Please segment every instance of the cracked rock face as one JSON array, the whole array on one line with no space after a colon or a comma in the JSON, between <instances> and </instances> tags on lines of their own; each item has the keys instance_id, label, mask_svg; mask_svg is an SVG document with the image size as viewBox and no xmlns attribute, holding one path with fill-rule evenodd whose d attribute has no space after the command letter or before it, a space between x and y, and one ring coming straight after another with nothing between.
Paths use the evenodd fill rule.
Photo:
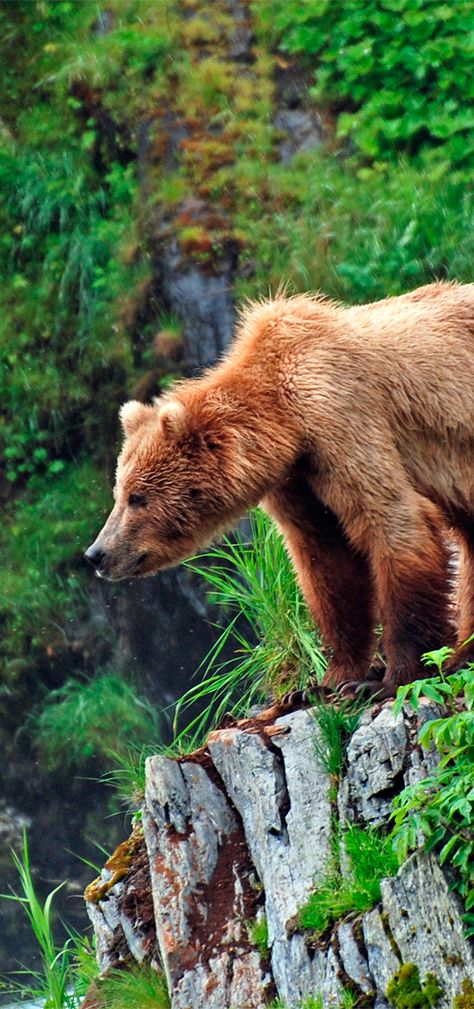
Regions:
<instances>
[{"instance_id":1,"label":"cracked rock face","mask_svg":"<svg viewBox=\"0 0 474 1009\"><path fill-rule=\"evenodd\" d=\"M316 986L327 987L325 974L299 937L288 937L287 925L310 895L316 879L323 874L329 858L332 813L329 798L330 780L321 770L315 775L315 721L307 711L301 711L276 720L274 733L250 734L237 728L214 733L209 742L209 751L233 803L240 814L251 857L264 890L273 976L280 996L286 1000L311 994Z\"/></svg>"},{"instance_id":2,"label":"cracked rock face","mask_svg":"<svg viewBox=\"0 0 474 1009\"><path fill-rule=\"evenodd\" d=\"M382 881L382 905L386 920L386 927L396 946L402 963L417 963L422 978L429 972L435 974L445 992L445 997L437 1004L442 1009L450 1009L454 997L460 992L463 979L467 977L474 980L474 956L464 937L459 903L454 893L450 892L444 875L435 858L414 855L394 878Z\"/></svg>"},{"instance_id":3,"label":"cracked rock face","mask_svg":"<svg viewBox=\"0 0 474 1009\"><path fill-rule=\"evenodd\" d=\"M162 961L175 1009L205 1005L212 1009L230 1005L236 1009L258 1009L270 980L260 962L260 956L249 944L246 922L255 915L257 897L255 873L249 859L241 823L219 783L214 768L191 761L177 762L164 757L148 758L144 818L144 829L150 864L153 900Z\"/></svg>"},{"instance_id":4,"label":"cracked rock face","mask_svg":"<svg viewBox=\"0 0 474 1009\"><path fill-rule=\"evenodd\" d=\"M362 915L347 915L319 945L298 929L298 912L330 865L332 820L331 783L315 758L316 723L310 711L299 711L274 719L267 713L210 734L206 749L179 761L160 756L149 758L143 820L144 838L126 875L88 906L96 933L101 971L130 959L163 965L174 1009L262 1009L276 995L291 1009L307 996L322 997L324 1009L339 1009L346 985L376 1009L388 1009L387 986L404 962L418 965L421 980L433 972L444 990L438 1009L449 1009L465 978L474 978L474 954L463 934L460 908L435 857L418 853L406 862L395 878L382 881L380 905ZM365 714L347 749L347 769L337 799L340 817L370 827L388 820L392 798L406 783L427 775L433 764L433 755L421 753L415 745L419 722L438 713L429 704L394 717L391 704ZM254 945L251 924L265 913L268 929L268 951ZM146 862L148 890L137 872L139 861L141 872Z\"/></svg>"},{"instance_id":5,"label":"cracked rock face","mask_svg":"<svg viewBox=\"0 0 474 1009\"><path fill-rule=\"evenodd\" d=\"M113 873L106 868L103 869L98 881L99 886L98 895L104 890L102 900L86 900L87 911L95 931L98 964L102 974L109 969L121 966L131 957L139 964L147 962L158 968L160 964L160 960L156 938L155 918L152 902L149 863L144 838L137 847L130 870L112 886Z\"/></svg>"},{"instance_id":6,"label":"cracked rock face","mask_svg":"<svg viewBox=\"0 0 474 1009\"><path fill-rule=\"evenodd\" d=\"M213 364L231 344L235 323L235 312L232 299L233 285L237 262L237 253L231 246L212 273L204 271L184 257L176 239L171 240L161 248L159 261L154 265L157 283L171 311L175 313L182 323L184 352L188 367L194 372Z\"/></svg>"},{"instance_id":7,"label":"cracked rock face","mask_svg":"<svg viewBox=\"0 0 474 1009\"><path fill-rule=\"evenodd\" d=\"M375 827L385 824L390 817L392 800L405 786L425 777L436 761L432 754L422 755L415 745L419 727L425 720L439 716L439 710L434 704L421 701L417 718L411 709L394 716L391 704L384 707L373 720L369 711L362 716L361 724L352 737L347 748L347 771L340 786L338 796L338 811L341 822L359 822Z\"/></svg>"}]
</instances>

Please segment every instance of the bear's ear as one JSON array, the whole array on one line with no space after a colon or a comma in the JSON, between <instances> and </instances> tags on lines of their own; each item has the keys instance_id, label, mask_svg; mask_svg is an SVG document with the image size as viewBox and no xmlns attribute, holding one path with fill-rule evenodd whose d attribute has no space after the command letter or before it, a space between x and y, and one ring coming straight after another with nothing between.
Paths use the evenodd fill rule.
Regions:
<instances>
[{"instance_id":1,"label":"bear's ear","mask_svg":"<svg viewBox=\"0 0 474 1009\"><path fill-rule=\"evenodd\" d=\"M187 413L186 408L181 402L172 400L163 404L159 411L159 417L162 427L163 433L168 437L179 437L183 435L187 428Z\"/></svg>"},{"instance_id":2,"label":"bear's ear","mask_svg":"<svg viewBox=\"0 0 474 1009\"><path fill-rule=\"evenodd\" d=\"M123 430L125 435L129 436L136 432L142 425L146 421L150 419L153 415L157 415L154 407L135 400L132 400L122 405L120 409L119 414Z\"/></svg>"}]
</instances>

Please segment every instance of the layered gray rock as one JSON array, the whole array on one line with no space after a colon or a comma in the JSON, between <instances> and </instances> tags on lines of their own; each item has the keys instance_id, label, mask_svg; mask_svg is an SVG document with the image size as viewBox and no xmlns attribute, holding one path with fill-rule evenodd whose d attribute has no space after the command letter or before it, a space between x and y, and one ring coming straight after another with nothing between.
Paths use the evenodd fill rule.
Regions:
<instances>
[{"instance_id":1,"label":"layered gray rock","mask_svg":"<svg viewBox=\"0 0 474 1009\"><path fill-rule=\"evenodd\" d=\"M439 707L422 699L417 717L410 708L395 716L392 705L385 705L375 719L371 710L363 714L359 727L353 735L347 747L347 769L338 791L338 811L341 822L359 822L376 827L386 823L391 813L393 799L404 786L424 778L432 768L436 759L434 754L421 752L416 745L417 730L423 722L439 715Z\"/></svg>"},{"instance_id":2,"label":"layered gray rock","mask_svg":"<svg viewBox=\"0 0 474 1009\"><path fill-rule=\"evenodd\" d=\"M167 977L173 1009L262 1009L275 994L288 1009L299 1006L306 996L321 997L324 1009L339 1009L347 987L377 1009L388 1009L387 988L402 964L416 964L422 981L432 972L443 990L438 1009L450 1009L466 978L474 979L474 954L463 933L460 906L434 856L417 853L402 866L396 877L382 881L380 905L362 915L349 914L318 942L299 929L298 912L333 862L331 835L334 813L334 784L316 760L317 725L311 711L297 711L279 718L267 713L212 733L205 749L179 761L160 756L148 758L143 823L157 945L144 944L140 915L124 917L120 902L133 884L131 873L102 893L99 886L90 912L97 934L101 969L121 958L160 960ZM434 756L421 753L415 744L419 722L438 713L429 705L394 716L391 704L367 712L348 745L346 773L339 787L337 806L346 820L367 827L388 822L393 795L406 783L428 774ZM253 924L265 914L268 930L268 950L255 946Z\"/></svg>"},{"instance_id":3,"label":"layered gray rock","mask_svg":"<svg viewBox=\"0 0 474 1009\"><path fill-rule=\"evenodd\" d=\"M474 979L474 955L464 936L460 914L460 905L454 893L450 892L445 876L435 858L416 855L411 858L394 879L386 879L381 883L383 913L385 917L386 928L398 950L401 963L417 963L422 977L429 973L435 974L446 995L438 1003L440 1009L449 1009L455 996L460 992L464 978Z\"/></svg>"},{"instance_id":4,"label":"layered gray rock","mask_svg":"<svg viewBox=\"0 0 474 1009\"><path fill-rule=\"evenodd\" d=\"M208 744L211 757L221 776L229 795L240 814L251 857L264 890L273 976L280 995L286 1000L311 994L315 987L326 987L326 965L319 964L317 957L311 956L300 936L288 936L287 926L314 889L314 882L323 875L329 859L332 814L329 796L330 781L324 772L315 773L315 736L317 729L310 712L300 711L278 719L272 728L253 733L235 728L213 733Z\"/></svg>"},{"instance_id":5,"label":"layered gray rock","mask_svg":"<svg viewBox=\"0 0 474 1009\"><path fill-rule=\"evenodd\" d=\"M211 766L191 761L178 762L164 757L151 757L147 763L147 779L143 823L150 864L152 891L161 957L175 1009L188 1009L193 1005L219 1009L226 1005L239 1009L259 1009L270 981L257 952L249 946L247 920L254 915L257 896L255 872L249 860L241 824Z\"/></svg>"},{"instance_id":6,"label":"layered gray rock","mask_svg":"<svg viewBox=\"0 0 474 1009\"><path fill-rule=\"evenodd\" d=\"M135 828L130 838L121 845L103 868L100 877L88 885L85 895L87 912L94 928L98 964L102 974L111 968L120 967L131 958L139 964L146 962L159 969L161 965L157 942L154 911L152 903L149 861L141 828Z\"/></svg>"}]
</instances>

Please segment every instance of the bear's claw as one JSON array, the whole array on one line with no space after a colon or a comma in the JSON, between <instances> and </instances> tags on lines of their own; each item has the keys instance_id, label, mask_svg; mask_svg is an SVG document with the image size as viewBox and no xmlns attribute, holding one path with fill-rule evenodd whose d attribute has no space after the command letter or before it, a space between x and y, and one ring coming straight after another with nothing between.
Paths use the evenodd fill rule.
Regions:
<instances>
[{"instance_id":1,"label":"bear's claw","mask_svg":"<svg viewBox=\"0 0 474 1009\"><path fill-rule=\"evenodd\" d=\"M337 691L340 698L356 698L360 699L365 698L379 701L395 697L397 692L397 685L390 681L367 680L365 681L351 681L340 685Z\"/></svg>"},{"instance_id":2,"label":"bear's claw","mask_svg":"<svg viewBox=\"0 0 474 1009\"><path fill-rule=\"evenodd\" d=\"M280 703L284 706L295 708L303 706L310 706L314 703L315 699L327 699L334 691L330 688L312 680L306 689L297 689L290 691L283 696Z\"/></svg>"}]
</instances>

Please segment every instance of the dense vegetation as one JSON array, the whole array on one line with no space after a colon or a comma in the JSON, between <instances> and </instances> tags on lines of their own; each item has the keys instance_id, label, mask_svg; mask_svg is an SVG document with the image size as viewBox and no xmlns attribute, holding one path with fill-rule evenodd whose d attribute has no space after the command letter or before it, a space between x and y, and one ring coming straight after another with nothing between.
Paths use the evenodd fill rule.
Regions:
<instances>
[{"instance_id":1,"label":"dense vegetation","mask_svg":"<svg viewBox=\"0 0 474 1009\"><path fill-rule=\"evenodd\" d=\"M471 279L474 248L472 172L474 155L472 0L338 0L251 0L242 3L243 42L235 43L235 9L223 0L16 0L0 8L2 63L0 185L4 198L0 206L0 367L3 378L0 490L5 516L0 535L5 567L0 592L1 647L0 742L10 748L15 729L52 687L56 691L32 720L45 764L79 763L115 749L123 778L134 788L143 771L143 744L159 730L128 684L116 687L115 670L100 668L93 649L77 647L77 632L89 619L91 591L81 556L107 508L118 436L117 407L129 394L149 399L188 367L180 342L183 320L172 311L159 277L162 251L175 241L181 260L212 276L231 258L234 299L265 294L284 280L296 289L319 288L347 302L360 302L402 292L437 278ZM303 683L311 665L321 666L320 650L276 539L260 527L263 552L259 560L243 539L233 546L228 566L221 551L213 556L213 594L235 614L243 609L248 622L223 629L223 641L243 650L236 661L219 670L220 643L210 658L208 684L191 692L185 702L214 696L213 713L228 706L244 682L247 704L270 688L277 692ZM471 882L462 863L472 839L466 802L458 794L473 730L467 724L433 727L432 740L443 751L442 781L404 796L398 819L400 843L409 849L415 820L429 842L457 860L464 896L471 902ZM278 111L291 109L295 88L305 112L321 127L322 140L283 157ZM248 590L218 579L236 563L237 581L246 573ZM275 566L280 570L279 595L265 596L262 571L273 586ZM113 731L126 705L129 715L118 740ZM78 746L69 747L73 724ZM445 821L456 823L451 840ZM127 761L127 744L138 756Z\"/></svg>"},{"instance_id":2,"label":"dense vegetation","mask_svg":"<svg viewBox=\"0 0 474 1009\"><path fill-rule=\"evenodd\" d=\"M337 137L350 137L359 153L383 164L405 152L418 162L443 174L461 171L468 176L474 153L474 115L469 101L474 97L472 75L472 28L473 8L470 0L458 0L455 4L439 3L428 0L366 0L363 4L354 0L336 4L328 0L316 0L303 4L281 0L271 0L263 5L263 19L269 30L276 31L283 50L308 56L315 71L312 95L326 105L331 102L338 112Z\"/></svg>"}]
</instances>

